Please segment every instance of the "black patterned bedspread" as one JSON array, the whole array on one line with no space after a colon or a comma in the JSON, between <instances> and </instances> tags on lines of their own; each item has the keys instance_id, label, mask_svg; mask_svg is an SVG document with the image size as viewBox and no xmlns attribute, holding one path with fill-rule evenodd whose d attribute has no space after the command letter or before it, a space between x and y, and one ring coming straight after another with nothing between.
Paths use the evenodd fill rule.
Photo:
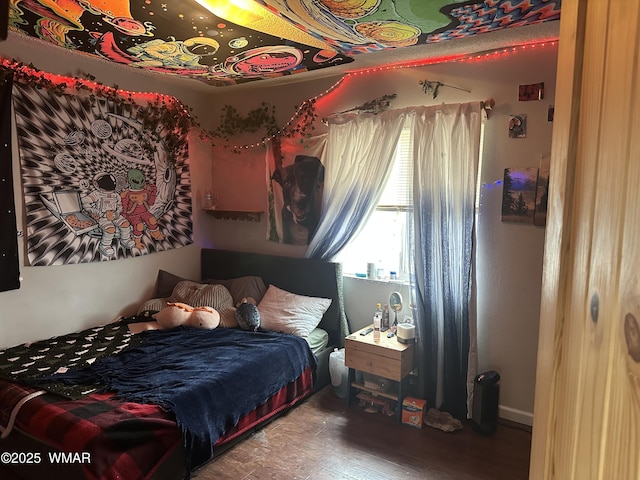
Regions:
<instances>
[{"instance_id":1,"label":"black patterned bedspread","mask_svg":"<svg viewBox=\"0 0 640 480\"><path fill-rule=\"evenodd\" d=\"M0 351L0 378L18 381L29 384L34 380L53 373L86 366L103 357L116 354L129 346L136 346L142 338L129 332L128 324L138 322L152 320L147 314L129 317L124 317L113 323L88 329L83 331L69 334L31 343L26 343ZM46 386L46 390L72 398L79 398L98 389L99 385L72 386L59 383L51 383Z\"/></svg>"}]
</instances>

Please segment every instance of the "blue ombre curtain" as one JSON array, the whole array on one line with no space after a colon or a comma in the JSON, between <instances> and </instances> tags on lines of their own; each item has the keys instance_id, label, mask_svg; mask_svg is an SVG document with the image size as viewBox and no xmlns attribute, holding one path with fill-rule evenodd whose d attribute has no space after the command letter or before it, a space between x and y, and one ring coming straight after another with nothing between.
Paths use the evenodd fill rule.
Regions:
<instances>
[{"instance_id":1,"label":"blue ombre curtain","mask_svg":"<svg viewBox=\"0 0 640 480\"><path fill-rule=\"evenodd\" d=\"M420 397L427 399L428 404L448 412L460 419L468 419L476 370L474 350L470 353L470 345L475 346L475 320L471 310L473 237L474 233L476 184L480 145L482 113L480 102L465 104L439 105L418 109L410 118L414 138L413 231L412 264L414 268L411 287L419 370L418 386Z\"/></svg>"},{"instance_id":2,"label":"blue ombre curtain","mask_svg":"<svg viewBox=\"0 0 640 480\"><path fill-rule=\"evenodd\" d=\"M331 120L323 158L325 177L322 216L315 234L306 251L306 257L331 260L355 236L374 210L391 171L392 160L400 133L406 122L413 129L414 149L413 224L407 234L412 267L411 286L413 318L416 325L419 395L427 400L429 405L442 409L461 419L467 418L473 390L473 381L476 371L475 343L475 316L471 310L473 237L475 212L475 197L482 117L481 104L477 103L418 107L387 111L380 114L337 117Z\"/></svg>"},{"instance_id":3,"label":"blue ombre curtain","mask_svg":"<svg viewBox=\"0 0 640 480\"><path fill-rule=\"evenodd\" d=\"M325 167L324 187L321 218L315 234L308 246L304 256L310 258L332 260L366 222L376 207L384 186L392 169L392 161L397 143L407 114L407 110L390 110L376 115L368 114L337 116L330 118L327 140L322 160Z\"/></svg>"}]
</instances>

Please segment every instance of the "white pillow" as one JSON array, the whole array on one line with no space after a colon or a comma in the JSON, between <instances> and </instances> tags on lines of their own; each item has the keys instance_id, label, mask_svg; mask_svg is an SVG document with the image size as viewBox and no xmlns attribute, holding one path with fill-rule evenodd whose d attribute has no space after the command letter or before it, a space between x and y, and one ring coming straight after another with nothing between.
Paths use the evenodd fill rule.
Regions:
<instances>
[{"instance_id":1,"label":"white pillow","mask_svg":"<svg viewBox=\"0 0 640 480\"><path fill-rule=\"evenodd\" d=\"M260 316L260 325L263 329L305 337L319 324L324 314L331 304L331 299L298 295L270 285L259 304L258 309Z\"/></svg>"}]
</instances>

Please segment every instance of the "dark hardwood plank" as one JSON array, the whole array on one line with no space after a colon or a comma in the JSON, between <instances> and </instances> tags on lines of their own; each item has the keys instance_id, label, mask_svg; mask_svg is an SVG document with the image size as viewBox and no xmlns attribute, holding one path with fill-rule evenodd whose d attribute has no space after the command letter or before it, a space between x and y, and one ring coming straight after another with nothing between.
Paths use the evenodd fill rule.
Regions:
<instances>
[{"instance_id":1,"label":"dark hardwood plank","mask_svg":"<svg viewBox=\"0 0 640 480\"><path fill-rule=\"evenodd\" d=\"M357 406L347 408L345 400L336 397L330 385L318 392L305 402L230 449L194 474L198 480L230 480L299 479L328 480L338 479L355 480L386 480L391 479L418 480L524 480L528 478L531 433L525 429L501 424L494 435L483 436L473 431L470 425L465 425L463 430L447 433L426 426L421 430L398 424L393 417L366 413Z\"/></svg>"}]
</instances>

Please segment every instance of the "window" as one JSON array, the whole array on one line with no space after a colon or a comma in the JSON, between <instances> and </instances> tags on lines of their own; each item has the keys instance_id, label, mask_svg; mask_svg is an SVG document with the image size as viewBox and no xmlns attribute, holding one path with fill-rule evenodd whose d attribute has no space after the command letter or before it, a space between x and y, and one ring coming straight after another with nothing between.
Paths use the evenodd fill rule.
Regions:
<instances>
[{"instance_id":1,"label":"window","mask_svg":"<svg viewBox=\"0 0 640 480\"><path fill-rule=\"evenodd\" d=\"M367 273L367 263L375 263L377 268L383 270L383 276L387 278L392 271L396 272L397 278L409 280L409 268L406 232L411 232L412 212L412 180L413 176L412 157L412 134L410 128L405 127L400 136L394 157L392 170L376 209L358 234L339 254L338 261L343 262L343 270L346 274Z\"/></svg>"}]
</instances>

